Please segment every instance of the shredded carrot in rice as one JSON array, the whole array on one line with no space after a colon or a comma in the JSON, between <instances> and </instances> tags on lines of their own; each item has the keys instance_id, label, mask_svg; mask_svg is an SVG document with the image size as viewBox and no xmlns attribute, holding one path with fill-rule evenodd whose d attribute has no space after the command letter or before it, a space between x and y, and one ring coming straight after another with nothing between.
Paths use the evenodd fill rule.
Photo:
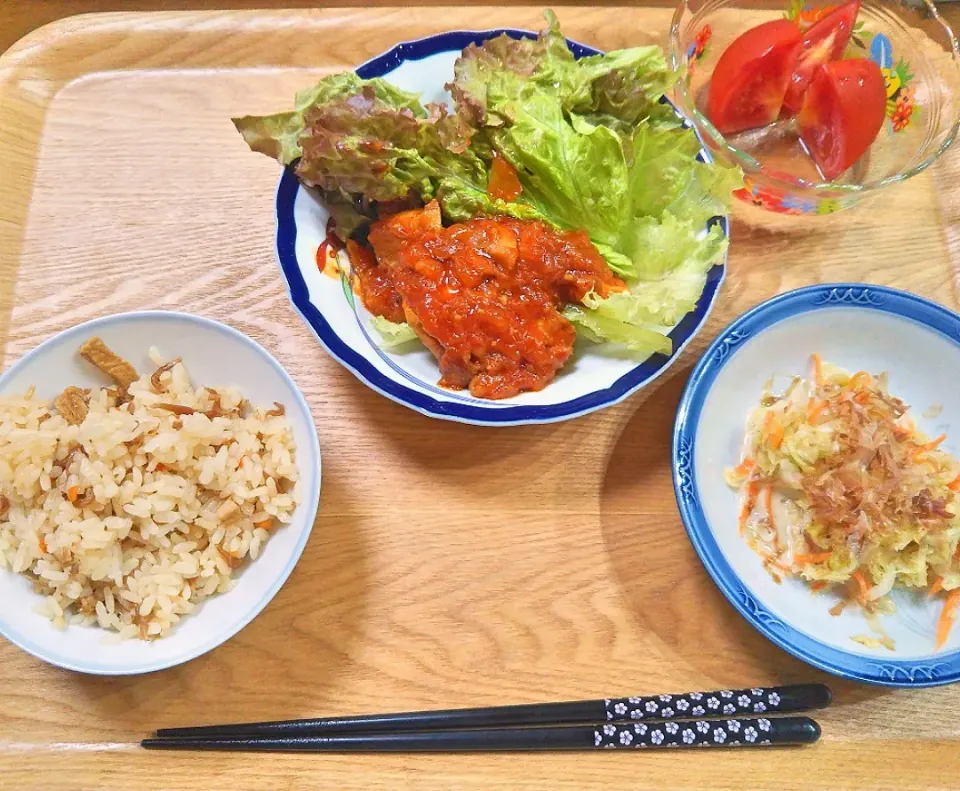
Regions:
<instances>
[{"instance_id":1,"label":"shredded carrot in rice","mask_svg":"<svg viewBox=\"0 0 960 791\"><path fill-rule=\"evenodd\" d=\"M812 355L813 366L814 364L815 383L819 386L823 384L822 358L817 352Z\"/></svg>"},{"instance_id":2,"label":"shredded carrot in rice","mask_svg":"<svg viewBox=\"0 0 960 791\"><path fill-rule=\"evenodd\" d=\"M72 503L75 503L78 498L79 492L79 486L72 486L68 488L67 493L68 500Z\"/></svg>"},{"instance_id":3,"label":"shredded carrot in rice","mask_svg":"<svg viewBox=\"0 0 960 791\"><path fill-rule=\"evenodd\" d=\"M938 593L943 590L943 577L938 577L931 586L927 594L932 597Z\"/></svg>"}]
</instances>

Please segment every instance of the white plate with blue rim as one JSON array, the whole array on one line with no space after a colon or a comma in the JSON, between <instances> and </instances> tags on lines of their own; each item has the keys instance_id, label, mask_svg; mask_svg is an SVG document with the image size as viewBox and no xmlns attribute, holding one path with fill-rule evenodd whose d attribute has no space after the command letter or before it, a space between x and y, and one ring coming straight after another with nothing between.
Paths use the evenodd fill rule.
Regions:
<instances>
[{"instance_id":1,"label":"white plate with blue rim","mask_svg":"<svg viewBox=\"0 0 960 791\"><path fill-rule=\"evenodd\" d=\"M680 403L673 438L673 478L678 507L692 543L709 574L740 614L772 642L815 667L849 679L889 686L936 686L960 680L960 628L954 629L944 649L934 651L936 627L943 603L921 595L894 591L897 614L883 616L883 626L895 643L895 650L867 647L851 640L852 635L871 633L859 608L847 607L838 618L827 612L837 600L827 593L812 597L808 585L788 578L777 585L738 532L738 495L724 483L723 470L739 462L748 412L757 406L762 387L774 375L808 375L811 353L849 370L888 371L890 391L907 402L920 428L931 435L948 434L943 448L955 456L960 447L960 391L946 380L942 372L960 367L960 316L939 305L903 291L859 284L825 284L787 292L757 306L733 322L715 340L694 369ZM936 404L942 407L937 417L926 419L920 413Z\"/></svg>"},{"instance_id":2,"label":"white plate with blue rim","mask_svg":"<svg viewBox=\"0 0 960 791\"><path fill-rule=\"evenodd\" d=\"M439 373L435 359L426 349L398 352L380 348L366 312L339 280L320 273L316 263L317 249L326 238L328 213L319 199L300 185L291 166L281 176L276 198L278 259L293 304L330 354L368 386L387 397L427 416L465 423L488 425L514 425L555 422L580 416L618 403L659 376L668 368L703 325L713 305L725 276L725 260L708 271L705 288L696 306L669 333L673 346L672 355L656 355L646 360L578 341L573 356L546 389L498 401L481 399L437 386ZM361 65L355 72L363 78L383 77L403 89L420 93L423 102L450 101L444 85L464 47L505 33L513 37L536 37L534 32L499 28L486 31L453 31L403 43ZM576 58L599 54L596 49L567 40ZM718 223L729 237L728 219L715 217L707 225ZM700 161L711 161L708 152L701 149Z\"/></svg>"},{"instance_id":3,"label":"white plate with blue rim","mask_svg":"<svg viewBox=\"0 0 960 791\"><path fill-rule=\"evenodd\" d=\"M320 447L312 414L300 390L282 366L259 344L227 325L183 312L147 311L102 317L66 330L39 345L0 376L0 390L5 396L24 392L33 385L38 396L52 398L70 385L96 388L106 385L103 376L78 359L78 346L97 335L113 350L130 361L139 372L154 370L147 351L154 344L164 356L181 357L195 385L236 386L253 404L283 403L293 433L302 497L290 523L275 530L258 558L237 572L233 589L207 598L166 636L154 641L127 640L111 643L107 630L71 624L61 631L35 609L41 600L26 577L0 567L0 635L43 661L71 670L97 675L126 675L146 673L178 665L216 648L248 625L269 603L291 574L310 536L319 505L321 473Z\"/></svg>"}]
</instances>

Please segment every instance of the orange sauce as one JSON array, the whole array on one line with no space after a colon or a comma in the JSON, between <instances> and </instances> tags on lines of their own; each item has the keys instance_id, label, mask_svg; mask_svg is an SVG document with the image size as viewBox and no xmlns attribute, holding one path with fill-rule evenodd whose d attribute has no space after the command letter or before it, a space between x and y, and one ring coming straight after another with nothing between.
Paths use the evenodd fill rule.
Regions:
<instances>
[{"instance_id":1,"label":"orange sauce","mask_svg":"<svg viewBox=\"0 0 960 791\"><path fill-rule=\"evenodd\" d=\"M316 263L321 272L330 277L339 278L340 272L337 262L337 252L344 249L344 245L334 231L336 224L333 217L329 217L326 227L326 234L325 238L318 247L316 254Z\"/></svg>"}]
</instances>

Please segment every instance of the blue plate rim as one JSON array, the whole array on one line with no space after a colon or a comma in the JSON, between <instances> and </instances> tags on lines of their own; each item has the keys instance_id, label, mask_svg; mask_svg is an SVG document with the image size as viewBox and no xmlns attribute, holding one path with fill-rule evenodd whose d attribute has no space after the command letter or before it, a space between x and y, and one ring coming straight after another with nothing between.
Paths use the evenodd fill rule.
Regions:
<instances>
[{"instance_id":1,"label":"blue plate rim","mask_svg":"<svg viewBox=\"0 0 960 791\"><path fill-rule=\"evenodd\" d=\"M720 371L738 351L741 345L786 319L812 311L853 308L883 312L909 320L939 334L960 347L960 315L930 300L894 288L858 283L831 283L804 287L784 293L763 302L738 317L717 336L694 367L678 405L672 441L672 475L677 506L691 543L711 578L737 611L767 639L801 660L829 673L870 684L892 687L928 687L945 685L960 680L960 649L916 659L875 659L829 646L787 624L767 609L746 586L722 554L699 503L699 494L694 467L696 435L703 405Z\"/></svg>"},{"instance_id":2,"label":"blue plate rim","mask_svg":"<svg viewBox=\"0 0 960 791\"><path fill-rule=\"evenodd\" d=\"M726 275L726 257L708 271L706 284L694 310L686 315L670 334L675 346L671 356L655 355L636 366L604 390L598 390L568 401L547 405L487 406L470 403L438 400L387 377L365 358L342 341L312 301L296 257L297 228L293 209L301 186L289 166L281 175L276 194L276 254L291 303L326 351L362 382L378 393L425 416L474 425L505 426L552 423L575 418L619 403L663 374L674 362L702 328L710 314ZM364 78L383 76L407 60L417 60L446 51L459 51L471 43L478 43L503 33L518 38L536 37L535 32L511 28L500 28L483 31L454 30L400 43L356 68L357 74ZM576 57L600 54L599 50L569 39L568 44ZM719 224L728 240L730 236L729 217L712 217L707 226ZM713 161L701 139L700 159Z\"/></svg>"},{"instance_id":3,"label":"blue plate rim","mask_svg":"<svg viewBox=\"0 0 960 791\"><path fill-rule=\"evenodd\" d=\"M172 668L191 661L212 651L234 638L265 610L282 588L301 559L319 514L322 483L322 455L315 421L305 395L289 373L273 355L257 341L228 324L202 316L177 310L147 309L100 316L62 330L47 338L0 374L0 393L16 371L29 362L41 358L46 351L70 338L107 325L156 319L176 319L185 320L234 338L251 348L266 360L295 396L295 404L309 428L310 448L316 459L317 477L297 508L312 509L312 518L306 524L284 568L257 602L237 624L223 634L201 641L181 654L162 660L154 660L133 666L111 667L75 661L57 653L48 652L28 636L7 626L0 617L0 635L25 652L46 663L69 671L96 676L111 677L144 675ZM242 584L241 578L236 578L238 584Z\"/></svg>"}]
</instances>

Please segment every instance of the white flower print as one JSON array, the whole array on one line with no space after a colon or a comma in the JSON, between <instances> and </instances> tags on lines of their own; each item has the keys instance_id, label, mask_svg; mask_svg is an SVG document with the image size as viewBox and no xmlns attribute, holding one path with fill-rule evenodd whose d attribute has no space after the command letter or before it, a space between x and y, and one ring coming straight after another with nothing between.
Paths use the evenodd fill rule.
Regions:
<instances>
[{"instance_id":1,"label":"white flower print","mask_svg":"<svg viewBox=\"0 0 960 791\"><path fill-rule=\"evenodd\" d=\"M763 694L764 690L760 688L751 688L750 692L754 695L756 696L760 696Z\"/></svg>"},{"instance_id":2,"label":"white flower print","mask_svg":"<svg viewBox=\"0 0 960 791\"><path fill-rule=\"evenodd\" d=\"M767 739L763 739L758 743L762 746L769 746L771 743L771 741Z\"/></svg>"},{"instance_id":3,"label":"white flower print","mask_svg":"<svg viewBox=\"0 0 960 791\"><path fill-rule=\"evenodd\" d=\"M710 727L708 723L703 721L695 723L696 729L701 733L705 734L709 731Z\"/></svg>"},{"instance_id":4,"label":"white flower print","mask_svg":"<svg viewBox=\"0 0 960 791\"><path fill-rule=\"evenodd\" d=\"M668 742L665 747L671 748L675 748L679 746L679 744L675 742Z\"/></svg>"},{"instance_id":5,"label":"white flower print","mask_svg":"<svg viewBox=\"0 0 960 791\"><path fill-rule=\"evenodd\" d=\"M604 750L605 749L612 749L616 747L616 745L612 743L608 743L603 745Z\"/></svg>"},{"instance_id":6,"label":"white flower print","mask_svg":"<svg viewBox=\"0 0 960 791\"><path fill-rule=\"evenodd\" d=\"M764 718L758 719L758 726L761 731L768 732L771 728L771 724L769 720Z\"/></svg>"},{"instance_id":7,"label":"white flower print","mask_svg":"<svg viewBox=\"0 0 960 791\"><path fill-rule=\"evenodd\" d=\"M766 711L766 705L762 702L755 703L753 708L754 712L761 713Z\"/></svg>"},{"instance_id":8,"label":"white flower print","mask_svg":"<svg viewBox=\"0 0 960 791\"><path fill-rule=\"evenodd\" d=\"M719 699L712 697L707 699L707 706L711 709L717 709L720 705Z\"/></svg>"},{"instance_id":9,"label":"white flower print","mask_svg":"<svg viewBox=\"0 0 960 791\"><path fill-rule=\"evenodd\" d=\"M713 731L713 741L718 744L724 743L726 739L726 732L722 729L718 728Z\"/></svg>"},{"instance_id":10,"label":"white flower print","mask_svg":"<svg viewBox=\"0 0 960 791\"><path fill-rule=\"evenodd\" d=\"M661 716L664 718L668 718L674 716L674 712L672 708L668 707L664 707L661 711Z\"/></svg>"},{"instance_id":11,"label":"white flower print","mask_svg":"<svg viewBox=\"0 0 960 791\"><path fill-rule=\"evenodd\" d=\"M720 692L720 696L723 698L732 698L733 696L733 692L728 690L725 690Z\"/></svg>"},{"instance_id":12,"label":"white flower print","mask_svg":"<svg viewBox=\"0 0 960 791\"><path fill-rule=\"evenodd\" d=\"M652 701L648 701L645 705L646 711L651 713L656 712L658 707L656 702Z\"/></svg>"},{"instance_id":13,"label":"white flower print","mask_svg":"<svg viewBox=\"0 0 960 791\"><path fill-rule=\"evenodd\" d=\"M728 743L732 746L737 746L741 744L740 740L734 740Z\"/></svg>"},{"instance_id":14,"label":"white flower print","mask_svg":"<svg viewBox=\"0 0 960 791\"><path fill-rule=\"evenodd\" d=\"M672 695L666 694L668 695L659 695L659 700L665 702L670 702L672 699Z\"/></svg>"},{"instance_id":15,"label":"white flower print","mask_svg":"<svg viewBox=\"0 0 960 791\"><path fill-rule=\"evenodd\" d=\"M728 729L732 733L739 733L741 727L741 723L736 720L728 720L726 724Z\"/></svg>"},{"instance_id":16,"label":"white flower print","mask_svg":"<svg viewBox=\"0 0 960 791\"><path fill-rule=\"evenodd\" d=\"M602 740L602 735L599 731L595 731L595 746L599 746L601 744Z\"/></svg>"},{"instance_id":17,"label":"white flower print","mask_svg":"<svg viewBox=\"0 0 960 791\"><path fill-rule=\"evenodd\" d=\"M633 735L628 731L625 730L620 732L619 736L619 740L620 744L626 746L631 744L633 740Z\"/></svg>"},{"instance_id":18,"label":"white flower print","mask_svg":"<svg viewBox=\"0 0 960 791\"><path fill-rule=\"evenodd\" d=\"M698 705L693 707L691 711L692 715L697 716L701 716L706 712L703 706Z\"/></svg>"},{"instance_id":19,"label":"white flower print","mask_svg":"<svg viewBox=\"0 0 960 791\"><path fill-rule=\"evenodd\" d=\"M775 691L769 695L768 700L769 704L775 707L780 703L781 699L779 695Z\"/></svg>"},{"instance_id":20,"label":"white flower print","mask_svg":"<svg viewBox=\"0 0 960 791\"><path fill-rule=\"evenodd\" d=\"M755 728L748 726L745 730L743 736L746 741L752 743L756 741L758 734Z\"/></svg>"},{"instance_id":21,"label":"white flower print","mask_svg":"<svg viewBox=\"0 0 960 791\"><path fill-rule=\"evenodd\" d=\"M628 702L632 705L637 705L641 703L641 698L637 697L630 697L629 699L628 697Z\"/></svg>"},{"instance_id":22,"label":"white flower print","mask_svg":"<svg viewBox=\"0 0 960 791\"><path fill-rule=\"evenodd\" d=\"M642 710L638 709L632 709L630 713L630 719L640 719L644 716Z\"/></svg>"},{"instance_id":23,"label":"white flower print","mask_svg":"<svg viewBox=\"0 0 960 791\"><path fill-rule=\"evenodd\" d=\"M634 724L634 732L640 735L644 735L647 733L648 727L646 724Z\"/></svg>"},{"instance_id":24,"label":"white flower print","mask_svg":"<svg viewBox=\"0 0 960 791\"><path fill-rule=\"evenodd\" d=\"M740 695L737 699L738 705L742 707L747 707L751 704L750 698L746 695Z\"/></svg>"},{"instance_id":25,"label":"white flower print","mask_svg":"<svg viewBox=\"0 0 960 791\"><path fill-rule=\"evenodd\" d=\"M669 722L671 723L666 723L665 728L666 732L674 736L679 730L679 726L673 722Z\"/></svg>"},{"instance_id":26,"label":"white flower print","mask_svg":"<svg viewBox=\"0 0 960 791\"><path fill-rule=\"evenodd\" d=\"M689 702L683 699L679 699L675 704L678 711L683 712L687 711L690 705Z\"/></svg>"},{"instance_id":27,"label":"white flower print","mask_svg":"<svg viewBox=\"0 0 960 791\"><path fill-rule=\"evenodd\" d=\"M691 692L689 696L691 700L697 701L701 700L703 696L702 693L696 692L692 693Z\"/></svg>"},{"instance_id":28,"label":"white flower print","mask_svg":"<svg viewBox=\"0 0 960 791\"><path fill-rule=\"evenodd\" d=\"M689 729L685 729L682 734L682 740L684 744L692 744L695 739L695 734L693 730Z\"/></svg>"},{"instance_id":29,"label":"white flower print","mask_svg":"<svg viewBox=\"0 0 960 791\"><path fill-rule=\"evenodd\" d=\"M605 735L609 736L613 736L616 732L616 727L612 725L608 724L603 726L603 731Z\"/></svg>"},{"instance_id":30,"label":"white flower print","mask_svg":"<svg viewBox=\"0 0 960 791\"><path fill-rule=\"evenodd\" d=\"M724 714L729 715L733 715L736 711L736 706L728 703L724 705L722 710Z\"/></svg>"},{"instance_id":31,"label":"white flower print","mask_svg":"<svg viewBox=\"0 0 960 791\"><path fill-rule=\"evenodd\" d=\"M622 715L626 713L628 707L623 703L621 702L614 705L614 712L619 715Z\"/></svg>"},{"instance_id":32,"label":"white flower print","mask_svg":"<svg viewBox=\"0 0 960 791\"><path fill-rule=\"evenodd\" d=\"M664 737L663 733L659 730L653 730L650 736L650 741L654 744L659 745L663 743Z\"/></svg>"}]
</instances>

